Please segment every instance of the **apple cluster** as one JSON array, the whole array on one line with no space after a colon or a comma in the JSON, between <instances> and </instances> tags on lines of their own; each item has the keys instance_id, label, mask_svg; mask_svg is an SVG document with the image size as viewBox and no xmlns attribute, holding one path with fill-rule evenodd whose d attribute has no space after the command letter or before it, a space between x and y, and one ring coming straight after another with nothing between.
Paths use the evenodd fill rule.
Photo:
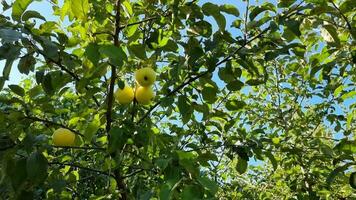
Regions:
<instances>
[{"instance_id":1,"label":"apple cluster","mask_svg":"<svg viewBox=\"0 0 356 200\"><path fill-rule=\"evenodd\" d=\"M156 79L156 75L155 71L151 68L150 67L146 67L140 69L135 72L136 85L135 92L132 87L131 87L125 83L124 87L122 88L118 88L114 95L116 100L119 104L129 104L135 99L138 103L146 105L149 104L154 97L155 96L152 87Z\"/></svg>"}]
</instances>

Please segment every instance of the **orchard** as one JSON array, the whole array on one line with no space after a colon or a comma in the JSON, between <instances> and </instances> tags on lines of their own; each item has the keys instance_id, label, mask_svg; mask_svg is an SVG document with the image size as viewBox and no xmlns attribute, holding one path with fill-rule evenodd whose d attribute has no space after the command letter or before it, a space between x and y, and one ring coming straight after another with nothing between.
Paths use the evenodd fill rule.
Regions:
<instances>
[{"instance_id":1,"label":"orchard","mask_svg":"<svg viewBox=\"0 0 356 200\"><path fill-rule=\"evenodd\" d=\"M99 200L104 199L138 200L259 199L356 199L356 0L275 0L271 1L231 0L2 0L0 7L0 113L0 199L79 199Z\"/></svg>"}]
</instances>

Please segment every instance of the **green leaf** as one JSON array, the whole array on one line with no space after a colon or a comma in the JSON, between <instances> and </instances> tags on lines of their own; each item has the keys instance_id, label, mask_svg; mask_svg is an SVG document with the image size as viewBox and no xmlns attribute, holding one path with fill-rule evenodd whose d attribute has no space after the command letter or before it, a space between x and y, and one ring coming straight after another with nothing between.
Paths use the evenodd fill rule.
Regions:
<instances>
[{"instance_id":1,"label":"green leaf","mask_svg":"<svg viewBox=\"0 0 356 200\"><path fill-rule=\"evenodd\" d=\"M43 182L47 177L47 172L48 164L47 160L42 153L35 151L37 152L33 152L27 159L26 165L27 173L28 177L31 182L38 183L38 184Z\"/></svg>"},{"instance_id":2,"label":"green leaf","mask_svg":"<svg viewBox=\"0 0 356 200\"><path fill-rule=\"evenodd\" d=\"M20 21L21 17L21 16L23 13L27 8L29 4L33 2L33 0L17 0L13 3L12 8L12 16L13 20Z\"/></svg>"},{"instance_id":3,"label":"green leaf","mask_svg":"<svg viewBox=\"0 0 356 200\"><path fill-rule=\"evenodd\" d=\"M241 89L244 85L244 83L239 80L235 80L230 82L226 85L226 86L228 90L232 91L236 91L241 90Z\"/></svg>"},{"instance_id":4,"label":"green leaf","mask_svg":"<svg viewBox=\"0 0 356 200\"><path fill-rule=\"evenodd\" d=\"M271 152L265 152L264 154L267 156L271 163L275 172L276 168L277 170L278 165L277 161Z\"/></svg>"},{"instance_id":5,"label":"green leaf","mask_svg":"<svg viewBox=\"0 0 356 200\"><path fill-rule=\"evenodd\" d=\"M209 84L205 84L203 89L202 92L203 99L209 103L213 103L215 102L217 98L217 94L218 90L214 85Z\"/></svg>"},{"instance_id":6,"label":"green leaf","mask_svg":"<svg viewBox=\"0 0 356 200\"><path fill-rule=\"evenodd\" d=\"M257 17L256 16L265 11L271 10L270 11L276 12L276 8L275 7L272 3L267 3L267 2L265 3L260 6L254 7L250 13L249 15L250 21L255 21L253 20Z\"/></svg>"},{"instance_id":7,"label":"green leaf","mask_svg":"<svg viewBox=\"0 0 356 200\"><path fill-rule=\"evenodd\" d=\"M99 52L103 55L108 57L111 63L119 67L121 67L123 64L127 59L127 57L125 53L122 48L117 47L113 45L105 45L101 47L100 46Z\"/></svg>"},{"instance_id":8,"label":"green leaf","mask_svg":"<svg viewBox=\"0 0 356 200\"><path fill-rule=\"evenodd\" d=\"M352 188L356 189L356 172L352 172L354 173L351 173L349 179L349 183Z\"/></svg>"},{"instance_id":9,"label":"green leaf","mask_svg":"<svg viewBox=\"0 0 356 200\"><path fill-rule=\"evenodd\" d=\"M180 95L178 98L178 104L177 102L178 108L182 116L183 125L184 124L186 124L190 119L193 112L192 109L189 99L185 96L187 95Z\"/></svg>"},{"instance_id":10,"label":"green leaf","mask_svg":"<svg viewBox=\"0 0 356 200\"><path fill-rule=\"evenodd\" d=\"M89 10L89 4L88 0L71 0L71 9L74 16L80 20L85 20L88 12Z\"/></svg>"},{"instance_id":11,"label":"green leaf","mask_svg":"<svg viewBox=\"0 0 356 200\"><path fill-rule=\"evenodd\" d=\"M145 49L145 45L139 44L130 44L132 45L128 46L128 50L134 55L138 58L143 59L147 59L147 57Z\"/></svg>"},{"instance_id":12,"label":"green leaf","mask_svg":"<svg viewBox=\"0 0 356 200\"><path fill-rule=\"evenodd\" d=\"M18 67L19 72L27 75L29 74L29 72L34 70L35 63L36 63L35 59L32 54L21 58L19 62Z\"/></svg>"},{"instance_id":13,"label":"green leaf","mask_svg":"<svg viewBox=\"0 0 356 200\"><path fill-rule=\"evenodd\" d=\"M298 37L302 34L301 33L299 26L300 28L300 23L302 22L294 20L293 20L289 20L285 22L286 25L289 30L291 30L292 33Z\"/></svg>"},{"instance_id":14,"label":"green leaf","mask_svg":"<svg viewBox=\"0 0 356 200\"><path fill-rule=\"evenodd\" d=\"M328 176L326 182L329 187L330 187L331 184L338 175L342 172L346 171L349 167L353 165L352 163L346 163L345 165L335 168Z\"/></svg>"},{"instance_id":15,"label":"green leaf","mask_svg":"<svg viewBox=\"0 0 356 200\"><path fill-rule=\"evenodd\" d=\"M5 65L5 66L3 70L3 77L5 80L9 80L9 76L11 71L12 65L14 60L7 59Z\"/></svg>"},{"instance_id":16,"label":"green leaf","mask_svg":"<svg viewBox=\"0 0 356 200\"><path fill-rule=\"evenodd\" d=\"M198 177L198 179L197 179L200 184L209 191L211 195L215 195L218 190L219 187L218 186L215 182L206 177Z\"/></svg>"},{"instance_id":17,"label":"green leaf","mask_svg":"<svg viewBox=\"0 0 356 200\"><path fill-rule=\"evenodd\" d=\"M117 127L113 127L110 131L109 143L108 148L109 153L113 153L122 149L122 148L125 144L127 140L127 139L124 133L122 128Z\"/></svg>"},{"instance_id":18,"label":"green leaf","mask_svg":"<svg viewBox=\"0 0 356 200\"><path fill-rule=\"evenodd\" d=\"M251 80L247 80L246 83L247 85L254 86L260 85L264 83L264 81L263 80L255 79L249 79Z\"/></svg>"},{"instance_id":19,"label":"green leaf","mask_svg":"<svg viewBox=\"0 0 356 200\"><path fill-rule=\"evenodd\" d=\"M341 13L346 14L344 13L352 12L356 7L356 1L352 0L343 0L339 8L341 12Z\"/></svg>"},{"instance_id":20,"label":"green leaf","mask_svg":"<svg viewBox=\"0 0 356 200\"><path fill-rule=\"evenodd\" d=\"M352 97L356 96L356 91L352 91L348 92L342 95L341 98L344 100L351 98L354 98Z\"/></svg>"},{"instance_id":21,"label":"green leaf","mask_svg":"<svg viewBox=\"0 0 356 200\"><path fill-rule=\"evenodd\" d=\"M225 12L225 13L233 15L237 17L240 15L238 14L240 14L238 9L233 5L227 4L222 5L220 6L220 10L221 12Z\"/></svg>"},{"instance_id":22,"label":"green leaf","mask_svg":"<svg viewBox=\"0 0 356 200\"><path fill-rule=\"evenodd\" d=\"M94 118L88 125L84 132L85 139L87 142L91 142L92 139L96 132L99 130L100 126L100 118L99 114L96 114L94 117Z\"/></svg>"},{"instance_id":23,"label":"green leaf","mask_svg":"<svg viewBox=\"0 0 356 200\"><path fill-rule=\"evenodd\" d=\"M22 16L22 21L26 21L32 18L42 19L42 20L46 21L45 17L44 17L39 13L36 11L28 10L30 11L26 11Z\"/></svg>"},{"instance_id":24,"label":"green leaf","mask_svg":"<svg viewBox=\"0 0 356 200\"><path fill-rule=\"evenodd\" d=\"M100 59L100 57L99 46L95 43L91 43L85 48L85 52L84 54L93 64L95 66L97 65Z\"/></svg>"},{"instance_id":25,"label":"green leaf","mask_svg":"<svg viewBox=\"0 0 356 200\"><path fill-rule=\"evenodd\" d=\"M220 9L219 6L216 5L212 3L208 2L204 4L203 3L202 10L204 14L209 16L213 15L217 13L220 13Z\"/></svg>"},{"instance_id":26,"label":"green leaf","mask_svg":"<svg viewBox=\"0 0 356 200\"><path fill-rule=\"evenodd\" d=\"M248 167L248 161L240 157L239 156L238 161L236 165L236 170L241 174L245 173Z\"/></svg>"},{"instance_id":27,"label":"green leaf","mask_svg":"<svg viewBox=\"0 0 356 200\"><path fill-rule=\"evenodd\" d=\"M17 85L11 85L7 86L11 89L11 91L18 95L22 97L23 96L25 95L25 92L23 88Z\"/></svg>"},{"instance_id":28,"label":"green leaf","mask_svg":"<svg viewBox=\"0 0 356 200\"><path fill-rule=\"evenodd\" d=\"M212 28L211 24L206 21L202 20L204 21L199 21L192 24L190 28L187 30L188 34L200 35L201 36L206 37L210 37L212 33Z\"/></svg>"},{"instance_id":29,"label":"green leaf","mask_svg":"<svg viewBox=\"0 0 356 200\"><path fill-rule=\"evenodd\" d=\"M230 111L236 111L242 109L245 105L246 107L246 103L242 101L236 100L231 100L227 102L225 106L226 106L226 110L227 109Z\"/></svg>"},{"instance_id":30,"label":"green leaf","mask_svg":"<svg viewBox=\"0 0 356 200\"><path fill-rule=\"evenodd\" d=\"M199 200L203 199L203 193L200 188L196 185L186 185L183 190L181 194L181 200Z\"/></svg>"},{"instance_id":31,"label":"green leaf","mask_svg":"<svg viewBox=\"0 0 356 200\"><path fill-rule=\"evenodd\" d=\"M2 41L2 42L6 43L10 43L16 41L17 41L22 38L22 34L19 32L18 31L6 28L0 28L0 37Z\"/></svg>"},{"instance_id":32,"label":"green leaf","mask_svg":"<svg viewBox=\"0 0 356 200\"><path fill-rule=\"evenodd\" d=\"M47 94L52 95L54 94L54 89L52 85L52 81L51 74L46 74L42 79L41 84L43 89ZM37 73L36 74L37 76Z\"/></svg>"}]
</instances>

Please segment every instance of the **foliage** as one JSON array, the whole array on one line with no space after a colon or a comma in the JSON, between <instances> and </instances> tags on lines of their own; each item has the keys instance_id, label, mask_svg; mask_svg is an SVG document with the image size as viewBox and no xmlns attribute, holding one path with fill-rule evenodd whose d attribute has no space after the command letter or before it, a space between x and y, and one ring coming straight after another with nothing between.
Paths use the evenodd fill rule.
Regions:
<instances>
[{"instance_id":1,"label":"foliage","mask_svg":"<svg viewBox=\"0 0 356 200\"><path fill-rule=\"evenodd\" d=\"M0 80L0 124L0 198L7 199L247 199L356 199L353 182L356 169L356 101L355 1L309 0L280 0L276 3L260 3L244 1L237 5L223 4L219 1L151 0L81 0L47 1L15 0L2 2L3 11L0 15L0 60L5 61ZM135 71L143 67L153 67L158 75L154 86L156 93L152 105L121 105L114 102L114 90L125 83L134 86L133 77ZM51 138L53 131L60 127L69 129L76 134L76 147L55 147ZM31 3L40 5L50 3L55 20L51 21L40 12L30 9ZM6 85L11 73L16 68L27 77L19 84Z\"/></svg>"}]
</instances>

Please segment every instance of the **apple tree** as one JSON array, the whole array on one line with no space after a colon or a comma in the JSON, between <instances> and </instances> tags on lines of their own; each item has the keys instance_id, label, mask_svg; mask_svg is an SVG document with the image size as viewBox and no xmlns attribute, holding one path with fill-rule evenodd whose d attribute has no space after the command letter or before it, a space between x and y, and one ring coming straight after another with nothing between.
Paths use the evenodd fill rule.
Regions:
<instances>
[{"instance_id":1,"label":"apple tree","mask_svg":"<svg viewBox=\"0 0 356 200\"><path fill-rule=\"evenodd\" d=\"M355 199L356 185L356 27L356 0L285 0L271 1L139 0L2 0L0 19L0 61L2 72L0 80L0 199L255 199ZM158 75L151 88L155 94L142 93L135 96L128 87L137 88L135 72L143 68L152 68L156 73L148 73L149 78ZM55 142L53 134L57 130L75 135L72 146ZM12 74L17 71L25 78L14 85ZM120 89L127 103L114 99ZM46 4L49 10L35 9Z\"/></svg>"}]
</instances>

